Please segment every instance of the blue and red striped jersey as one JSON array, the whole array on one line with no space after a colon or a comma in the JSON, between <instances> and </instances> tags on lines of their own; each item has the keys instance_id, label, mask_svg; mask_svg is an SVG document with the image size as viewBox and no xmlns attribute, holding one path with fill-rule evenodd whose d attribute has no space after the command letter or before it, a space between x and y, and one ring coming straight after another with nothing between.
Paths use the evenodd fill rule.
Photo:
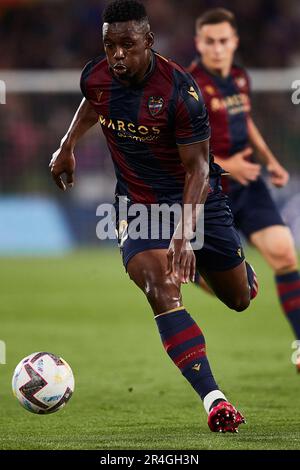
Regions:
<instances>
[{"instance_id":1,"label":"blue and red striped jersey","mask_svg":"<svg viewBox=\"0 0 300 470\"><path fill-rule=\"evenodd\" d=\"M97 58L88 63L82 72L81 87L83 94L97 112L113 160L117 181L116 194L125 195L133 202L149 204L154 203L169 203L182 201L185 176L185 171L179 156L178 146L204 141L210 137L208 114L198 87L189 73L175 63L152 51L152 59L151 66L142 83L134 86L126 86L113 75L106 59Z\"/></svg>"},{"instance_id":2,"label":"blue and red striped jersey","mask_svg":"<svg viewBox=\"0 0 300 470\"><path fill-rule=\"evenodd\" d=\"M204 101L208 110L211 127L211 150L214 155L221 158L228 158L234 154L246 148L249 144L247 121L251 109L250 92L250 83L248 75L244 69L234 65L231 69L229 76L225 78L210 73L203 65L200 59L196 59L191 65L188 70L192 75L200 88L203 96Z\"/></svg>"}]
</instances>

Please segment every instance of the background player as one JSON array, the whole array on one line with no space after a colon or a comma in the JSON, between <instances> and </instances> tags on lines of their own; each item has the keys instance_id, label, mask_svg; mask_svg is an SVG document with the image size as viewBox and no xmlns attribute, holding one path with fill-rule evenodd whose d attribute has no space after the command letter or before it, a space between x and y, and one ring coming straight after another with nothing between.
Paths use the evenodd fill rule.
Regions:
<instances>
[{"instance_id":1,"label":"background player","mask_svg":"<svg viewBox=\"0 0 300 470\"><path fill-rule=\"evenodd\" d=\"M180 67L152 51L153 38L144 6L134 0L117 0L109 5L104 13L103 37L106 59L98 58L88 63L82 74L81 85L84 98L59 149L54 154L50 164L53 177L57 185L63 190L72 185L75 165L73 150L80 137L91 127L100 120L114 164L117 180L116 197L124 196L132 203L150 205L156 203L172 204L176 202L193 205L205 202L205 242L203 248L194 253L190 248L190 239L184 230L182 238L137 240L130 238L130 232L123 238L122 251L124 264L130 277L145 294L152 308L164 346L168 354L201 398L209 417L208 423L212 431L234 432L244 420L240 413L228 402L214 380L206 354L205 340L202 332L183 306L180 291L181 283L193 280L196 266L214 287L218 296L230 307L240 311L246 309L250 300L250 286L254 283L253 271L245 263L239 238L233 226L233 219L220 188L220 167L209 161L209 128L206 110L202 103L200 93L191 76ZM65 184L62 178L64 173L68 176ZM184 218L180 223L186 228Z\"/></svg>"},{"instance_id":2,"label":"background player","mask_svg":"<svg viewBox=\"0 0 300 470\"><path fill-rule=\"evenodd\" d=\"M288 173L279 163L264 140L251 117L250 86L248 76L244 69L233 64L234 55L239 43L235 15L226 9L218 8L207 11L197 19L195 43L200 56L189 69L200 87L208 110L212 130L211 141L212 151L217 162L230 173L230 178L223 178L223 188L227 191L237 227L259 251L274 271L278 294L282 307L294 330L297 339L300 339L300 278L297 266L297 257L291 233L284 223L261 176L261 165L264 165L269 174L273 185L280 188L286 185L289 179ZM259 164L251 159L254 150ZM300 362L297 367L300 372Z\"/></svg>"}]
</instances>

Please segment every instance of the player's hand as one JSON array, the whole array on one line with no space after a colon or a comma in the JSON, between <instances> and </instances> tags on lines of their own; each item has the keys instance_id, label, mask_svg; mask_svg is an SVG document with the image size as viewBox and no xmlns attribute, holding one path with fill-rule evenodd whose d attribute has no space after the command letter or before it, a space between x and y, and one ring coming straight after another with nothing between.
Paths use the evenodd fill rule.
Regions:
<instances>
[{"instance_id":1,"label":"player's hand","mask_svg":"<svg viewBox=\"0 0 300 470\"><path fill-rule=\"evenodd\" d=\"M267 167L268 173L270 174L270 178L271 182L274 186L279 188L283 187L288 183L289 179L289 173L277 162L271 162Z\"/></svg>"},{"instance_id":2,"label":"player's hand","mask_svg":"<svg viewBox=\"0 0 300 470\"><path fill-rule=\"evenodd\" d=\"M243 185L248 185L251 181L255 181L259 177L261 170L261 165L251 162L249 162L247 158L253 153L253 148L248 147L242 151L235 154L231 157L224 164L224 168L229 172L231 177Z\"/></svg>"},{"instance_id":3,"label":"player's hand","mask_svg":"<svg viewBox=\"0 0 300 470\"><path fill-rule=\"evenodd\" d=\"M178 277L181 283L187 283L190 281L194 282L195 278L196 266L196 262L195 255L192 249L191 245L189 241L183 238L178 239L173 237L171 240L169 248L167 253L168 263L167 275L173 274Z\"/></svg>"},{"instance_id":4,"label":"player's hand","mask_svg":"<svg viewBox=\"0 0 300 470\"><path fill-rule=\"evenodd\" d=\"M75 160L74 155L72 150L62 147L61 147L53 154L49 165L51 172L53 178L56 184L61 190L66 191L67 187L72 188L74 184L74 180ZM65 174L65 182L62 177Z\"/></svg>"}]
</instances>

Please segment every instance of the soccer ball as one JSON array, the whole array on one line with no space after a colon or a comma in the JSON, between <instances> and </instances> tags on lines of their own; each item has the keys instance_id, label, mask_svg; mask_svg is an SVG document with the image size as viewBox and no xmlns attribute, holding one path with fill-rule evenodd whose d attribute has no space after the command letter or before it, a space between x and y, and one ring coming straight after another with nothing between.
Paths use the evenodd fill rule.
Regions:
<instances>
[{"instance_id":1,"label":"soccer ball","mask_svg":"<svg viewBox=\"0 0 300 470\"><path fill-rule=\"evenodd\" d=\"M61 358L51 353L43 352L36 352L23 359L17 366L14 372L12 380L12 385L13 393L24 408L31 412L39 414L47 414L55 412L63 408L71 397L74 390L74 378L73 373L68 363Z\"/></svg>"}]
</instances>

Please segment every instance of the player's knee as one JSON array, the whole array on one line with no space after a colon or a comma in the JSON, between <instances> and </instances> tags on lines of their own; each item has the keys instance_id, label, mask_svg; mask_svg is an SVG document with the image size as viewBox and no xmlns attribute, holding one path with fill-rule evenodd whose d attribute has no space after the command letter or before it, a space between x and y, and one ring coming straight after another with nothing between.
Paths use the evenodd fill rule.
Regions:
<instances>
[{"instance_id":1,"label":"player's knee","mask_svg":"<svg viewBox=\"0 0 300 470\"><path fill-rule=\"evenodd\" d=\"M293 270L297 268L297 258L295 253L291 250L290 252L284 254L280 260L280 266L277 268L280 270L288 271Z\"/></svg>"},{"instance_id":2,"label":"player's knee","mask_svg":"<svg viewBox=\"0 0 300 470\"><path fill-rule=\"evenodd\" d=\"M271 250L270 254L272 261L273 266L276 271L287 271L291 270L296 269L297 265L297 257L295 251L292 247L287 246L284 244L279 243Z\"/></svg>"},{"instance_id":3,"label":"player's knee","mask_svg":"<svg viewBox=\"0 0 300 470\"><path fill-rule=\"evenodd\" d=\"M249 293L240 295L235 297L235 298L229 300L226 304L229 308L238 312L241 312L247 309L250 303L250 297Z\"/></svg>"},{"instance_id":4,"label":"player's knee","mask_svg":"<svg viewBox=\"0 0 300 470\"><path fill-rule=\"evenodd\" d=\"M181 300L180 288L176 284L167 280L163 282L153 281L146 286L145 290L145 294L149 303L152 307L155 312L158 312L176 307Z\"/></svg>"}]
</instances>

